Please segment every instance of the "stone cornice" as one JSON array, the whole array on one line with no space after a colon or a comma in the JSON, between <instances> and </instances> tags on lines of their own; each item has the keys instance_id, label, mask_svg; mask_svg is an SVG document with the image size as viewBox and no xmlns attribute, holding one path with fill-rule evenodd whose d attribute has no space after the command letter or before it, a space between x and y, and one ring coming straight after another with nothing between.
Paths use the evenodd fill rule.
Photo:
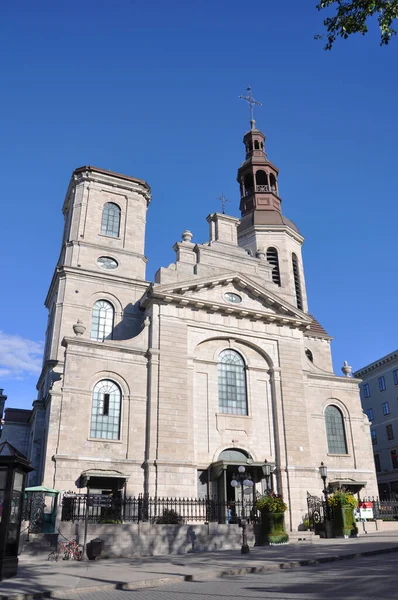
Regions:
<instances>
[{"instance_id":1,"label":"stone cornice","mask_svg":"<svg viewBox=\"0 0 398 600\"><path fill-rule=\"evenodd\" d=\"M262 225L256 224L248 227L238 234L238 238L244 237L254 229L256 233L263 232L271 233L278 232L285 232L296 241L301 244L303 244L305 238L299 233L292 229L289 225L283 224L266 224Z\"/></svg>"},{"instance_id":2,"label":"stone cornice","mask_svg":"<svg viewBox=\"0 0 398 600\"><path fill-rule=\"evenodd\" d=\"M328 374L326 371L321 374L315 373L314 372L306 371L305 374L308 379L333 381L335 383L342 384L340 383L346 384L350 384L357 387L361 380L356 378L352 377L339 376L335 374Z\"/></svg>"},{"instance_id":3,"label":"stone cornice","mask_svg":"<svg viewBox=\"0 0 398 600\"><path fill-rule=\"evenodd\" d=\"M354 372L353 375L356 377L363 378L364 375L383 366L396 360L398 364L398 350L393 352L362 368Z\"/></svg>"},{"instance_id":4,"label":"stone cornice","mask_svg":"<svg viewBox=\"0 0 398 600\"><path fill-rule=\"evenodd\" d=\"M67 349L74 346L82 348L89 348L103 351L105 350L113 352L133 354L145 357L147 350L146 348L139 348L124 344L120 341L108 340L102 342L75 336L77 337L64 337L62 340L61 345Z\"/></svg>"}]
</instances>

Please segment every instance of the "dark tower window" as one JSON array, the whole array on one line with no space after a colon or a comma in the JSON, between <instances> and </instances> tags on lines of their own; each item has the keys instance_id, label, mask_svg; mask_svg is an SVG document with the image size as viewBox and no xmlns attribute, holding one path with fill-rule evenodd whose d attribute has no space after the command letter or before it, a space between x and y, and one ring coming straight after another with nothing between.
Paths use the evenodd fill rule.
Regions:
<instances>
[{"instance_id":1,"label":"dark tower window","mask_svg":"<svg viewBox=\"0 0 398 600\"><path fill-rule=\"evenodd\" d=\"M255 150L259 150L260 149L259 142L260 141L256 140L254 142L254 148Z\"/></svg>"},{"instance_id":2,"label":"dark tower window","mask_svg":"<svg viewBox=\"0 0 398 600\"><path fill-rule=\"evenodd\" d=\"M297 256L293 252L292 257L293 276L294 278L295 291L296 297L297 306L301 311L303 308L302 295L301 290L300 279Z\"/></svg>"},{"instance_id":3,"label":"dark tower window","mask_svg":"<svg viewBox=\"0 0 398 600\"><path fill-rule=\"evenodd\" d=\"M271 173L270 176L270 186L272 191L276 191L276 179L274 175L274 174Z\"/></svg>"},{"instance_id":4,"label":"dark tower window","mask_svg":"<svg viewBox=\"0 0 398 600\"><path fill-rule=\"evenodd\" d=\"M313 362L313 355L311 351L312 350L307 349L306 348L305 353L308 359L312 362Z\"/></svg>"},{"instance_id":5,"label":"dark tower window","mask_svg":"<svg viewBox=\"0 0 398 600\"><path fill-rule=\"evenodd\" d=\"M259 191L268 191L268 178L266 173L262 170L258 170L256 173L256 185L259 186L263 186L263 188L256 190Z\"/></svg>"},{"instance_id":6,"label":"dark tower window","mask_svg":"<svg viewBox=\"0 0 398 600\"><path fill-rule=\"evenodd\" d=\"M253 192L254 186L254 181L253 174L251 173L247 173L244 177L245 194L250 196Z\"/></svg>"},{"instance_id":7,"label":"dark tower window","mask_svg":"<svg viewBox=\"0 0 398 600\"><path fill-rule=\"evenodd\" d=\"M273 282L279 286L281 285L279 265L278 254L276 248L270 246L267 250L266 256L268 262L272 267L272 278Z\"/></svg>"}]
</instances>

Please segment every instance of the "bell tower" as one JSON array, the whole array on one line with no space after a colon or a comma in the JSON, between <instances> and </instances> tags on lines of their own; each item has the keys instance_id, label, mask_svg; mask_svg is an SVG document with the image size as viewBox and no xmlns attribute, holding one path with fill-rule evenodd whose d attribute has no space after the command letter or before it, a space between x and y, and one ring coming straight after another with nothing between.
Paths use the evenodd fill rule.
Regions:
<instances>
[{"instance_id":1,"label":"bell tower","mask_svg":"<svg viewBox=\"0 0 398 600\"><path fill-rule=\"evenodd\" d=\"M282 200L279 193L279 169L268 159L265 148L265 135L257 128L253 115L253 105L262 105L252 97L250 87L247 96L240 96L250 105L250 130L245 133L243 140L245 148L245 159L238 170L237 178L240 188L240 209L242 218L238 227L238 244L259 260L266 260L272 268L272 281L273 291L304 312L308 312L301 248L304 240L295 224L282 214Z\"/></svg>"}]
</instances>

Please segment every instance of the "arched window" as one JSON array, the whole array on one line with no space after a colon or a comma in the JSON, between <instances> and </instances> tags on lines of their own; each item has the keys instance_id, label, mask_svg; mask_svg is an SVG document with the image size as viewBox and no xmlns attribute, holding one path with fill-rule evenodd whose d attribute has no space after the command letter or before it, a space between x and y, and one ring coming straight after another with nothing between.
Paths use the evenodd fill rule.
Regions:
<instances>
[{"instance_id":1,"label":"arched window","mask_svg":"<svg viewBox=\"0 0 398 600\"><path fill-rule=\"evenodd\" d=\"M325 419L328 449L329 454L347 454L347 447L343 416L340 410L335 405L328 405L325 411Z\"/></svg>"},{"instance_id":2,"label":"arched window","mask_svg":"<svg viewBox=\"0 0 398 600\"><path fill-rule=\"evenodd\" d=\"M241 355L238 352L228 349L221 352L219 356L218 371L219 405L219 409L221 413L225 413L241 415L248 415L247 406L245 364Z\"/></svg>"},{"instance_id":3,"label":"arched window","mask_svg":"<svg viewBox=\"0 0 398 600\"><path fill-rule=\"evenodd\" d=\"M279 286L281 285L279 265L278 254L277 250L273 247L268 247L266 255L268 263L272 266L272 278L273 282Z\"/></svg>"},{"instance_id":4,"label":"arched window","mask_svg":"<svg viewBox=\"0 0 398 600\"><path fill-rule=\"evenodd\" d=\"M251 194L253 193L254 185L254 180L253 175L252 173L248 173L244 175L244 180L245 192L246 196Z\"/></svg>"},{"instance_id":5,"label":"arched window","mask_svg":"<svg viewBox=\"0 0 398 600\"><path fill-rule=\"evenodd\" d=\"M101 380L95 386L93 391L91 423L90 437L95 438L118 440L120 437L121 396L121 391L117 384L109 380Z\"/></svg>"},{"instance_id":6,"label":"arched window","mask_svg":"<svg viewBox=\"0 0 398 600\"><path fill-rule=\"evenodd\" d=\"M116 203L109 202L104 205L102 215L101 230L101 234L104 235L117 238L119 237L120 227L120 221L121 211L120 207Z\"/></svg>"},{"instance_id":7,"label":"arched window","mask_svg":"<svg viewBox=\"0 0 398 600\"><path fill-rule=\"evenodd\" d=\"M270 176L270 184L271 190L275 192L277 191L276 184L276 179L274 175L274 174L271 173Z\"/></svg>"},{"instance_id":8,"label":"arched window","mask_svg":"<svg viewBox=\"0 0 398 600\"><path fill-rule=\"evenodd\" d=\"M300 279L298 263L298 261L297 257L293 252L292 257L292 262L295 290L297 307L301 310L303 309L303 304L302 299Z\"/></svg>"},{"instance_id":9,"label":"arched window","mask_svg":"<svg viewBox=\"0 0 398 600\"><path fill-rule=\"evenodd\" d=\"M313 362L313 355L310 349L307 348L305 351L305 353L308 359L312 362Z\"/></svg>"},{"instance_id":10,"label":"arched window","mask_svg":"<svg viewBox=\"0 0 398 600\"><path fill-rule=\"evenodd\" d=\"M114 308L110 303L104 300L98 300L94 305L92 313L91 339L102 341L106 339L111 339L112 335L114 319Z\"/></svg>"},{"instance_id":11,"label":"arched window","mask_svg":"<svg viewBox=\"0 0 398 600\"><path fill-rule=\"evenodd\" d=\"M258 150L260 148L259 143L258 139L257 141L256 139L254 142L254 149Z\"/></svg>"},{"instance_id":12,"label":"arched window","mask_svg":"<svg viewBox=\"0 0 398 600\"><path fill-rule=\"evenodd\" d=\"M255 175L256 179L256 185L259 186L263 186L259 190L257 186L257 191L268 191L268 177L265 171L261 170L258 170Z\"/></svg>"}]
</instances>

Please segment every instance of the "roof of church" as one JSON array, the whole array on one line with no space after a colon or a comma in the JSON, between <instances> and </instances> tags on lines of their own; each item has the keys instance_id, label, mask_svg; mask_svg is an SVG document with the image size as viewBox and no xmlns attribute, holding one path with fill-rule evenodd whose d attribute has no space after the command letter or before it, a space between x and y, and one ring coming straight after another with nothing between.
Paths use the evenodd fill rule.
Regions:
<instances>
[{"instance_id":1,"label":"roof of church","mask_svg":"<svg viewBox=\"0 0 398 600\"><path fill-rule=\"evenodd\" d=\"M306 332L307 335L317 335L330 337L326 331L321 325L315 318L313 315L308 314L309 317L311 317L312 321L309 327Z\"/></svg>"},{"instance_id":2,"label":"roof of church","mask_svg":"<svg viewBox=\"0 0 398 600\"><path fill-rule=\"evenodd\" d=\"M100 173L105 175L114 176L119 178L141 184L147 187L148 190L150 190L149 184L144 180L115 172L95 167L96 166L83 166L74 170L74 174L82 173L83 172L88 171Z\"/></svg>"},{"instance_id":3,"label":"roof of church","mask_svg":"<svg viewBox=\"0 0 398 600\"><path fill-rule=\"evenodd\" d=\"M269 210L265 211L257 211L250 213L246 215L241 218L241 223L238 229L243 230L250 226L255 225L281 225L288 226L299 234L298 228L295 223L286 217L280 212L276 210Z\"/></svg>"}]
</instances>

